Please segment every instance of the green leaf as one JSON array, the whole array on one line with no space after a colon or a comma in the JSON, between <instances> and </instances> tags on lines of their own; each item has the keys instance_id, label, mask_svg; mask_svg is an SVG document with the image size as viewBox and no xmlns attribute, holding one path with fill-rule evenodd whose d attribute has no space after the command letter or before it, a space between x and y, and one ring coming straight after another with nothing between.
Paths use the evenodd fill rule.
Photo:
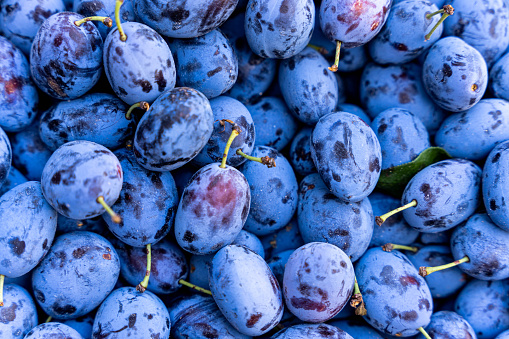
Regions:
<instances>
[{"instance_id":1,"label":"green leaf","mask_svg":"<svg viewBox=\"0 0 509 339\"><path fill-rule=\"evenodd\" d=\"M424 168L434 163L451 158L451 157L442 147L430 147L425 150L415 159L411 162L390 168L381 171L380 177L376 187L381 192L400 198L407 184L414 175Z\"/></svg>"}]
</instances>

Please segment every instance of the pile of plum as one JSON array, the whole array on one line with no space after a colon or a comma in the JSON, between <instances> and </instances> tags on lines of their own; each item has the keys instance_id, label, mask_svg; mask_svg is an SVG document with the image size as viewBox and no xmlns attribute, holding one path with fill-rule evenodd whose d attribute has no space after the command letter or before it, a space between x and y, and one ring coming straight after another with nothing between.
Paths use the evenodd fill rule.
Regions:
<instances>
[{"instance_id":1,"label":"pile of plum","mask_svg":"<svg viewBox=\"0 0 509 339\"><path fill-rule=\"evenodd\" d=\"M406 337L436 339L509 338L509 0L0 0L0 338L60 339L273 338L301 339L352 338L364 339Z\"/></svg>"}]
</instances>

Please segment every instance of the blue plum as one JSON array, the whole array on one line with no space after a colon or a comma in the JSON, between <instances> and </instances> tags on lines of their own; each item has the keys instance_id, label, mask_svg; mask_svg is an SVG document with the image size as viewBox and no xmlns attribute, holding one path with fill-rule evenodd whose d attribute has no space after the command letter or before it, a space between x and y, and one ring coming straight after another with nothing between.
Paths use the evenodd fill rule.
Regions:
<instances>
[{"instance_id":1,"label":"blue plum","mask_svg":"<svg viewBox=\"0 0 509 339\"><path fill-rule=\"evenodd\" d=\"M27 339L42 339L51 338L80 339L84 339L79 333L71 327L67 325L61 323L55 322L50 322L46 323L43 323L33 328L24 338Z\"/></svg>"},{"instance_id":2,"label":"blue plum","mask_svg":"<svg viewBox=\"0 0 509 339\"><path fill-rule=\"evenodd\" d=\"M474 48L459 38L455 37L446 37L437 41L430 49L423 64L423 82L428 93L433 100L439 107L452 112L457 112L464 111L474 106L483 96L486 90L488 82L488 70L486 62L480 53Z\"/></svg>"},{"instance_id":3,"label":"blue plum","mask_svg":"<svg viewBox=\"0 0 509 339\"><path fill-rule=\"evenodd\" d=\"M24 288L14 284L6 284L3 288L4 305L0 309L0 336L4 338L21 339L33 328L38 325L38 319L37 310L32 296Z\"/></svg>"},{"instance_id":4,"label":"blue plum","mask_svg":"<svg viewBox=\"0 0 509 339\"><path fill-rule=\"evenodd\" d=\"M503 332L498 335L495 339L505 339L509 338L509 330L507 330Z\"/></svg>"},{"instance_id":5,"label":"blue plum","mask_svg":"<svg viewBox=\"0 0 509 339\"><path fill-rule=\"evenodd\" d=\"M343 320L334 320L328 323L331 325L340 328L348 333L355 338L370 339L383 339L382 335L363 320L360 320L355 317L350 318Z\"/></svg>"},{"instance_id":6,"label":"blue plum","mask_svg":"<svg viewBox=\"0 0 509 339\"><path fill-rule=\"evenodd\" d=\"M99 234L103 236L110 236L111 233L108 230L107 224L105 222L102 216L98 216L90 219L79 220L71 219L59 214L57 221L57 233L67 233L75 231L88 231L93 232Z\"/></svg>"},{"instance_id":7,"label":"blue plum","mask_svg":"<svg viewBox=\"0 0 509 339\"><path fill-rule=\"evenodd\" d=\"M238 74L238 62L237 57L230 43L226 37L220 30L216 29L202 36L191 39L177 39L171 40L169 44L174 53L177 72L177 82L178 86L185 86L193 88L201 92L209 99L214 98L228 91L235 84Z\"/></svg>"},{"instance_id":8,"label":"blue plum","mask_svg":"<svg viewBox=\"0 0 509 339\"><path fill-rule=\"evenodd\" d=\"M39 98L36 86L31 78L30 71L30 66L25 56L10 42L5 38L0 35L0 73L2 76L0 78L0 128L10 132L15 132L20 131L29 126L36 116L38 110Z\"/></svg>"},{"instance_id":9,"label":"blue plum","mask_svg":"<svg viewBox=\"0 0 509 339\"><path fill-rule=\"evenodd\" d=\"M48 203L60 213L69 218L78 220L91 218L102 214L106 211L97 200L100 196L104 196L104 200L110 207L118 198L122 187L123 173L119 161L113 153L103 146L89 141L73 141L63 145L53 153L44 168L41 179L43 193Z\"/></svg>"},{"instance_id":10,"label":"blue plum","mask_svg":"<svg viewBox=\"0 0 509 339\"><path fill-rule=\"evenodd\" d=\"M291 58L282 61L279 67L279 83L283 97L290 110L299 120L307 124L314 124L323 116L333 111L338 102L340 94L340 90L336 76L332 72L327 69L329 62L318 52L310 48L306 48L301 52Z\"/></svg>"},{"instance_id":11,"label":"blue plum","mask_svg":"<svg viewBox=\"0 0 509 339\"><path fill-rule=\"evenodd\" d=\"M382 154L382 169L385 169L408 163L414 160L421 152L430 147L429 135L424 125L419 118L409 111L401 108L390 108L378 114L371 124L371 126L379 140Z\"/></svg>"},{"instance_id":12,"label":"blue plum","mask_svg":"<svg viewBox=\"0 0 509 339\"><path fill-rule=\"evenodd\" d=\"M335 112L321 118L313 130L311 140L311 154L316 167L326 186L339 198L347 202L358 202L368 196L374 189L380 175L382 160L380 144L373 130L359 117L350 113L342 112Z\"/></svg>"},{"instance_id":13,"label":"blue plum","mask_svg":"<svg viewBox=\"0 0 509 339\"><path fill-rule=\"evenodd\" d=\"M270 259L266 260L269 267L276 278L281 287L283 285L283 281L285 269L287 263L289 258L295 250L291 249L273 255Z\"/></svg>"},{"instance_id":14,"label":"blue plum","mask_svg":"<svg viewBox=\"0 0 509 339\"><path fill-rule=\"evenodd\" d=\"M325 185L319 175L315 173L304 178L300 184L298 214L298 224L303 240L307 243L315 241L320 241L334 244L347 254L353 262L360 258L368 247L373 233L374 219L371 205L367 197L358 202L346 202L336 197Z\"/></svg>"},{"instance_id":15,"label":"blue plum","mask_svg":"<svg viewBox=\"0 0 509 339\"><path fill-rule=\"evenodd\" d=\"M102 145L111 149L115 149L124 145L128 138L132 138L135 128L134 121L125 119L125 115L128 109L124 103L114 95L99 93L90 93L78 99L60 102L53 106L42 115L39 128L40 132L40 137L50 150L55 150L62 145L70 141L81 140L88 140Z\"/></svg>"},{"instance_id":16,"label":"blue plum","mask_svg":"<svg viewBox=\"0 0 509 339\"><path fill-rule=\"evenodd\" d=\"M355 278L353 266L347 254L335 245L321 242L311 242L295 250L289 258L285 266L283 286L285 301L289 310L302 321L317 323L327 321L339 313L348 302L353 291Z\"/></svg>"},{"instance_id":17,"label":"blue plum","mask_svg":"<svg viewBox=\"0 0 509 339\"><path fill-rule=\"evenodd\" d=\"M121 339L129 337L138 338L168 338L170 333L171 326L169 313L163 302L149 290L142 293L138 292L132 287L125 287L116 289L110 294L107 297L98 309L94 322L92 338L95 339L103 338L116 339Z\"/></svg>"},{"instance_id":18,"label":"blue plum","mask_svg":"<svg viewBox=\"0 0 509 339\"><path fill-rule=\"evenodd\" d=\"M75 99L85 94L99 81L103 68L103 41L95 25L88 21L77 27L75 21L85 18L79 14L70 12L60 12L51 16L43 22L33 41L30 54L30 67L33 80L41 90L52 97L62 100Z\"/></svg>"},{"instance_id":19,"label":"blue plum","mask_svg":"<svg viewBox=\"0 0 509 339\"><path fill-rule=\"evenodd\" d=\"M19 170L18 171L15 167L11 167L8 175L6 179L3 184L4 185L0 185L0 197L11 189L19 185L28 181Z\"/></svg>"},{"instance_id":20,"label":"blue plum","mask_svg":"<svg viewBox=\"0 0 509 339\"><path fill-rule=\"evenodd\" d=\"M76 330L85 339L91 338L94 319L94 312L87 313L87 315L73 319L58 321Z\"/></svg>"},{"instance_id":21,"label":"blue plum","mask_svg":"<svg viewBox=\"0 0 509 339\"><path fill-rule=\"evenodd\" d=\"M148 170L157 171L169 171L179 168L194 158L208 142L213 131L213 113L208 99L200 92L190 88L183 87L174 89L166 92L157 99L139 122L134 139L134 151L139 163Z\"/></svg>"},{"instance_id":22,"label":"blue plum","mask_svg":"<svg viewBox=\"0 0 509 339\"><path fill-rule=\"evenodd\" d=\"M403 215L408 224L419 231L433 233L446 231L458 225L470 217L475 211L481 202L480 190L482 171L475 163L462 159L451 159L438 162L425 168L419 172L408 182L403 193L401 204L405 205L415 200L417 205L403 211Z\"/></svg>"},{"instance_id":23,"label":"blue plum","mask_svg":"<svg viewBox=\"0 0 509 339\"><path fill-rule=\"evenodd\" d=\"M189 274L189 283L193 284L208 290L210 289L209 285L208 274L208 270L211 262L215 254L210 254L208 255L192 255L189 261L189 265L190 269Z\"/></svg>"},{"instance_id":24,"label":"blue plum","mask_svg":"<svg viewBox=\"0 0 509 339\"><path fill-rule=\"evenodd\" d=\"M237 245L227 245L217 252L212 261L209 270L210 289L216 303L223 314L233 327L243 334L253 336L261 335L269 331L278 324L283 314L283 302L279 284L265 261L258 255L245 247Z\"/></svg>"},{"instance_id":25,"label":"blue plum","mask_svg":"<svg viewBox=\"0 0 509 339\"><path fill-rule=\"evenodd\" d=\"M493 222L498 226L506 231L509 231L509 208L506 204L506 197L509 202L509 181L507 181L506 176L509 164L509 141L505 141L495 147L490 153L484 165L482 183L482 189L484 205L488 214Z\"/></svg>"},{"instance_id":26,"label":"blue plum","mask_svg":"<svg viewBox=\"0 0 509 339\"><path fill-rule=\"evenodd\" d=\"M338 339L353 339L353 337L346 332L334 326L326 324L298 324L300 325L295 325L282 330L273 335L270 339L321 339L325 338Z\"/></svg>"},{"instance_id":27,"label":"blue plum","mask_svg":"<svg viewBox=\"0 0 509 339\"><path fill-rule=\"evenodd\" d=\"M2 236L0 240L0 274L13 278L26 274L34 268L47 253L53 241L55 235L57 223L57 213L46 201L43 196L40 182L30 181L15 187L0 197L0 220L2 220Z\"/></svg>"},{"instance_id":28,"label":"blue plum","mask_svg":"<svg viewBox=\"0 0 509 339\"><path fill-rule=\"evenodd\" d=\"M270 258L277 254L287 250L293 250L305 244L304 243L298 225L297 219L295 216L286 226L279 230L271 234L261 237L261 240L265 250L266 258Z\"/></svg>"},{"instance_id":29,"label":"blue plum","mask_svg":"<svg viewBox=\"0 0 509 339\"><path fill-rule=\"evenodd\" d=\"M371 125L371 119L362 108L356 105L352 104L344 103L340 103L336 108L337 111L342 111L346 112L351 113L358 116L363 120L369 125Z\"/></svg>"},{"instance_id":30,"label":"blue plum","mask_svg":"<svg viewBox=\"0 0 509 339\"><path fill-rule=\"evenodd\" d=\"M244 246L248 248L259 255L263 258L265 257L265 254L263 246L259 238L255 235L247 231L243 230L241 230L237 237L236 237L232 243L234 245L240 245Z\"/></svg>"},{"instance_id":31,"label":"blue plum","mask_svg":"<svg viewBox=\"0 0 509 339\"><path fill-rule=\"evenodd\" d=\"M172 53L164 39L155 31L146 25L135 22L129 22L121 25L127 38L125 42L121 41L118 28L111 30L104 42L104 52L101 56L104 61L104 69L109 82L116 95L130 106L141 101L151 103L164 92L174 88L176 81L176 70Z\"/></svg>"},{"instance_id":32,"label":"blue plum","mask_svg":"<svg viewBox=\"0 0 509 339\"><path fill-rule=\"evenodd\" d=\"M431 320L429 324L425 329L429 336L435 339L453 339L476 338L476 335L471 325L461 316L455 312L447 311L442 311L434 313L431 317ZM420 333L415 339L424 339L425 337Z\"/></svg>"},{"instance_id":33,"label":"blue plum","mask_svg":"<svg viewBox=\"0 0 509 339\"><path fill-rule=\"evenodd\" d=\"M7 179L11 168L12 158L12 149L11 144L7 135L0 126L0 188Z\"/></svg>"},{"instance_id":34,"label":"blue plum","mask_svg":"<svg viewBox=\"0 0 509 339\"><path fill-rule=\"evenodd\" d=\"M365 319L376 329L386 334L406 337L418 334L418 327L424 327L429 324L433 309L433 302L430 290L423 277L419 276L417 270L405 255L398 251L386 252L379 248L372 248L360 259L356 266L356 274L367 312Z\"/></svg>"},{"instance_id":35,"label":"blue plum","mask_svg":"<svg viewBox=\"0 0 509 339\"><path fill-rule=\"evenodd\" d=\"M245 21L245 29L247 41L253 52L262 57L269 58L287 59L301 52L306 46L311 38L314 27L315 17L315 6L313 0L250 0L247 5Z\"/></svg>"},{"instance_id":36,"label":"blue plum","mask_svg":"<svg viewBox=\"0 0 509 339\"><path fill-rule=\"evenodd\" d=\"M450 115L442 124L436 134L435 141L437 145L444 148L452 157L464 158L475 161L486 158L495 145L505 140L509 139L509 102L502 99L482 99L473 107L467 111Z\"/></svg>"},{"instance_id":37,"label":"blue plum","mask_svg":"<svg viewBox=\"0 0 509 339\"><path fill-rule=\"evenodd\" d=\"M316 170L311 154L311 141L312 127L304 127L295 135L292 141L290 148L290 161L295 172L300 175L303 176L316 172Z\"/></svg>"},{"instance_id":38,"label":"blue plum","mask_svg":"<svg viewBox=\"0 0 509 339\"><path fill-rule=\"evenodd\" d=\"M251 161L245 163L239 168L249 184L251 199L251 203L248 217L245 224L244 229L256 235L266 235L284 227L291 219L297 209L298 187L297 181L291 165L283 155L272 148L263 146L256 146L252 154L255 157L261 157L268 156L274 159L277 165L273 168L268 168L258 163Z\"/></svg>"},{"instance_id":39,"label":"blue plum","mask_svg":"<svg viewBox=\"0 0 509 339\"><path fill-rule=\"evenodd\" d=\"M85 231L77 231L64 234L56 238L48 254L34 270L32 276L32 282L35 298L45 313L57 319L73 319L88 313L101 304L101 303L113 289L119 276L120 266L118 255L110 242L103 237L94 233Z\"/></svg>"},{"instance_id":40,"label":"blue plum","mask_svg":"<svg viewBox=\"0 0 509 339\"><path fill-rule=\"evenodd\" d=\"M507 100L509 99L509 93L507 85L509 82L509 54L506 54L499 58L494 64L491 68L489 74L489 82L488 84L489 88L495 97Z\"/></svg>"}]
</instances>

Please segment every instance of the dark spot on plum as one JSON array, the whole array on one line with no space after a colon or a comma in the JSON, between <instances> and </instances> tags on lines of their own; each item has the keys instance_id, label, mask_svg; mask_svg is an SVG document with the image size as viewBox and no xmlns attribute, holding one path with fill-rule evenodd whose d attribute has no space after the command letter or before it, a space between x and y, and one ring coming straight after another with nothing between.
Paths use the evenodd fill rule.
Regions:
<instances>
[{"instance_id":1,"label":"dark spot on plum","mask_svg":"<svg viewBox=\"0 0 509 339\"><path fill-rule=\"evenodd\" d=\"M184 233L183 240L189 243L193 242L193 241L197 240L197 236L188 230Z\"/></svg>"},{"instance_id":2,"label":"dark spot on plum","mask_svg":"<svg viewBox=\"0 0 509 339\"><path fill-rule=\"evenodd\" d=\"M491 199L490 202L490 209L494 211L498 209L498 207L495 200L493 199Z\"/></svg>"},{"instance_id":3,"label":"dark spot on plum","mask_svg":"<svg viewBox=\"0 0 509 339\"><path fill-rule=\"evenodd\" d=\"M251 328L257 323L262 316L262 314L260 313L255 313L250 316L246 323L246 327Z\"/></svg>"},{"instance_id":4,"label":"dark spot on plum","mask_svg":"<svg viewBox=\"0 0 509 339\"><path fill-rule=\"evenodd\" d=\"M329 237L339 236L343 236L344 237L349 236L349 231L342 229L337 228L339 229L329 230L328 233Z\"/></svg>"},{"instance_id":5,"label":"dark spot on plum","mask_svg":"<svg viewBox=\"0 0 509 339\"><path fill-rule=\"evenodd\" d=\"M137 315L138 314L134 313L130 315L129 314L128 321L128 327L130 328L134 327L135 324L137 319Z\"/></svg>"},{"instance_id":6,"label":"dark spot on plum","mask_svg":"<svg viewBox=\"0 0 509 339\"><path fill-rule=\"evenodd\" d=\"M210 77L211 77L220 72L221 70L222 72L222 67L220 66L216 68L215 69L208 72L207 71L207 76Z\"/></svg>"},{"instance_id":7,"label":"dark spot on plum","mask_svg":"<svg viewBox=\"0 0 509 339\"><path fill-rule=\"evenodd\" d=\"M379 172L380 170L380 165L378 157L374 157L376 158L370 160L369 165L369 171L372 172Z\"/></svg>"},{"instance_id":8,"label":"dark spot on plum","mask_svg":"<svg viewBox=\"0 0 509 339\"><path fill-rule=\"evenodd\" d=\"M309 310L314 310L318 312L322 312L326 310L327 308L325 304L320 302L318 302L305 298L300 298L292 297L290 301L293 307L300 309Z\"/></svg>"},{"instance_id":9,"label":"dark spot on plum","mask_svg":"<svg viewBox=\"0 0 509 339\"><path fill-rule=\"evenodd\" d=\"M62 316L65 315L71 315L76 312L77 308L71 305L60 306L59 304L55 302L51 307L52 310L57 314Z\"/></svg>"},{"instance_id":10,"label":"dark spot on plum","mask_svg":"<svg viewBox=\"0 0 509 339\"><path fill-rule=\"evenodd\" d=\"M349 153L344 143L340 142L341 141L336 141L334 145L334 152L340 160L347 159L349 158Z\"/></svg>"},{"instance_id":11,"label":"dark spot on plum","mask_svg":"<svg viewBox=\"0 0 509 339\"><path fill-rule=\"evenodd\" d=\"M381 124L378 128L378 133L380 134L384 133L384 132L387 128L388 127L387 124Z\"/></svg>"},{"instance_id":12,"label":"dark spot on plum","mask_svg":"<svg viewBox=\"0 0 509 339\"><path fill-rule=\"evenodd\" d=\"M19 256L25 252L25 248L26 246L25 241L19 239L19 237L13 237L15 238L11 238L8 242L12 252L18 256Z\"/></svg>"},{"instance_id":13,"label":"dark spot on plum","mask_svg":"<svg viewBox=\"0 0 509 339\"><path fill-rule=\"evenodd\" d=\"M342 180L340 175L335 172L332 173L332 178L337 182L341 182L341 180ZM335 196L334 197L335 199Z\"/></svg>"},{"instance_id":14,"label":"dark spot on plum","mask_svg":"<svg viewBox=\"0 0 509 339\"><path fill-rule=\"evenodd\" d=\"M449 64L445 63L443 65L443 69L442 69L444 76L449 77L453 76L452 75L452 70Z\"/></svg>"},{"instance_id":15,"label":"dark spot on plum","mask_svg":"<svg viewBox=\"0 0 509 339\"><path fill-rule=\"evenodd\" d=\"M417 320L418 316L417 312L414 310L410 311L406 311L402 312L402 319L406 320L407 321L413 321Z\"/></svg>"},{"instance_id":16,"label":"dark spot on plum","mask_svg":"<svg viewBox=\"0 0 509 339\"><path fill-rule=\"evenodd\" d=\"M116 46L118 47L115 47L115 51L117 55L122 56L123 54L123 50L120 46Z\"/></svg>"},{"instance_id":17,"label":"dark spot on plum","mask_svg":"<svg viewBox=\"0 0 509 339\"><path fill-rule=\"evenodd\" d=\"M288 66L289 70L294 70L295 66L295 62L293 58L291 59L289 59L288 62Z\"/></svg>"},{"instance_id":18,"label":"dark spot on plum","mask_svg":"<svg viewBox=\"0 0 509 339\"><path fill-rule=\"evenodd\" d=\"M155 80L158 86L158 90L159 92L163 92L165 90L167 83L166 79L164 77L162 70L160 70L155 72Z\"/></svg>"},{"instance_id":19,"label":"dark spot on plum","mask_svg":"<svg viewBox=\"0 0 509 339\"><path fill-rule=\"evenodd\" d=\"M7 307L7 306L0 307L0 322L4 324L6 324L16 319L16 314L17 304L13 302L11 306Z\"/></svg>"},{"instance_id":20,"label":"dark spot on plum","mask_svg":"<svg viewBox=\"0 0 509 339\"><path fill-rule=\"evenodd\" d=\"M45 250L47 247L48 243L48 239L45 239L42 245L43 250Z\"/></svg>"},{"instance_id":21,"label":"dark spot on plum","mask_svg":"<svg viewBox=\"0 0 509 339\"><path fill-rule=\"evenodd\" d=\"M430 310L430 304L429 300L425 298L421 298L420 300L419 298L418 306L420 310L424 308L426 308L426 310Z\"/></svg>"},{"instance_id":22,"label":"dark spot on plum","mask_svg":"<svg viewBox=\"0 0 509 339\"><path fill-rule=\"evenodd\" d=\"M420 287L420 283L415 277L407 275L408 276L403 276L399 278L399 280L402 286L405 287L409 285L415 285L418 287Z\"/></svg>"}]
</instances>

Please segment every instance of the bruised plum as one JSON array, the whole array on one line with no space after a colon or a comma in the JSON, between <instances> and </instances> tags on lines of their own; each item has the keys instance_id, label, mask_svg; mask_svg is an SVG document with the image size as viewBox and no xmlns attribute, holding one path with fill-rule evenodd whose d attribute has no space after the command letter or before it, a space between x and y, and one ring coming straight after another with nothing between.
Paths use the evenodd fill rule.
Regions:
<instances>
[{"instance_id":1,"label":"bruised plum","mask_svg":"<svg viewBox=\"0 0 509 339\"><path fill-rule=\"evenodd\" d=\"M14 284L6 284L3 288L4 305L0 307L0 337L5 338L11 338L16 339L24 337L30 330L38 324L38 318L36 306L32 297L28 291L24 288Z\"/></svg>"},{"instance_id":2,"label":"bruised plum","mask_svg":"<svg viewBox=\"0 0 509 339\"><path fill-rule=\"evenodd\" d=\"M190 88L182 87L165 92L152 104L150 108L143 116L138 125L134 140L134 151L139 163L148 170L157 171L170 171L178 168L190 161L199 153L209 140L213 130L213 113L208 99L200 92Z\"/></svg>"},{"instance_id":3,"label":"bruised plum","mask_svg":"<svg viewBox=\"0 0 509 339\"><path fill-rule=\"evenodd\" d=\"M209 270L210 290L219 308L228 321L242 334L253 336L261 335L269 331L277 325L282 317L284 308L279 284L263 258L245 247L237 245L228 245L217 252L212 261Z\"/></svg>"},{"instance_id":4,"label":"bruised plum","mask_svg":"<svg viewBox=\"0 0 509 339\"><path fill-rule=\"evenodd\" d=\"M419 333L418 328L428 326L433 309L433 302L430 290L423 277L418 274L417 270L405 255L398 251L386 252L379 248L372 248L366 252L356 265L356 273L358 284L364 300L367 313L365 319L378 330L390 335L407 337Z\"/></svg>"},{"instance_id":5,"label":"bruised plum","mask_svg":"<svg viewBox=\"0 0 509 339\"><path fill-rule=\"evenodd\" d=\"M251 192L247 181L243 174L232 166L221 168L219 163L213 163L203 167L194 174L190 182L183 192L177 211L175 219L175 233L177 241L183 249L194 254L207 254L215 252L224 246L232 243L243 227L248 215L251 198Z\"/></svg>"},{"instance_id":6,"label":"bruised plum","mask_svg":"<svg viewBox=\"0 0 509 339\"><path fill-rule=\"evenodd\" d=\"M353 266L348 256L341 249L334 245L322 242L311 242L295 250L286 263L283 281L283 285L285 301L289 310L302 321L317 323L327 321L339 313L347 303L351 296L353 290L355 277Z\"/></svg>"}]
</instances>

